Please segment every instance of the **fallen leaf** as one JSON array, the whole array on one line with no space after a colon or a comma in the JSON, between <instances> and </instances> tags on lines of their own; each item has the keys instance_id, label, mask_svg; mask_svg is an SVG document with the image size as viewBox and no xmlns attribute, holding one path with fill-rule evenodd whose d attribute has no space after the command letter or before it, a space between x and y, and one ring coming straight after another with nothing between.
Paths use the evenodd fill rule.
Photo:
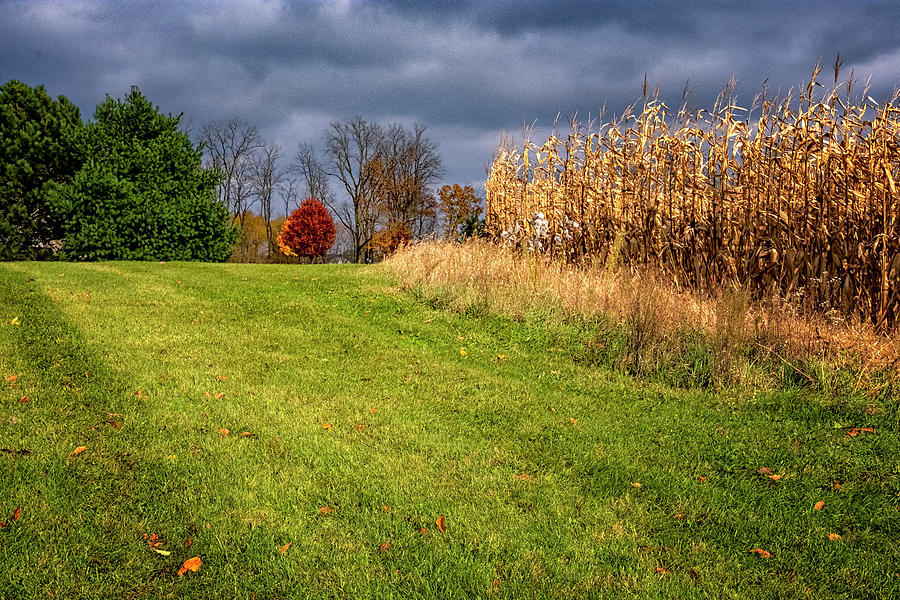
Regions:
<instances>
[{"instance_id":1,"label":"fallen leaf","mask_svg":"<svg viewBox=\"0 0 900 600\"><path fill-rule=\"evenodd\" d=\"M228 380L228 377L226 376L220 375L216 375L216 379L217 381L221 381L223 382Z\"/></svg>"},{"instance_id":2,"label":"fallen leaf","mask_svg":"<svg viewBox=\"0 0 900 600\"><path fill-rule=\"evenodd\" d=\"M373 414L378 412L378 409L376 408L371 408L370 411L370 413L374 413Z\"/></svg>"},{"instance_id":3,"label":"fallen leaf","mask_svg":"<svg viewBox=\"0 0 900 600\"><path fill-rule=\"evenodd\" d=\"M842 537L841 535L832 532L828 534L828 540L833 541L841 539Z\"/></svg>"},{"instance_id":4,"label":"fallen leaf","mask_svg":"<svg viewBox=\"0 0 900 600\"><path fill-rule=\"evenodd\" d=\"M18 317L14 317L10 322L10 324L14 326L18 326L20 323L20 322Z\"/></svg>"},{"instance_id":5,"label":"fallen leaf","mask_svg":"<svg viewBox=\"0 0 900 600\"><path fill-rule=\"evenodd\" d=\"M329 514L333 514L335 513L335 509L328 506L324 506L319 509L320 514L326 515Z\"/></svg>"},{"instance_id":6,"label":"fallen leaf","mask_svg":"<svg viewBox=\"0 0 900 600\"><path fill-rule=\"evenodd\" d=\"M293 543L289 542L279 547L278 550L280 554L285 554L291 545Z\"/></svg>"},{"instance_id":7,"label":"fallen leaf","mask_svg":"<svg viewBox=\"0 0 900 600\"><path fill-rule=\"evenodd\" d=\"M677 514L673 517L677 520L683 520L684 518L685 517L681 514Z\"/></svg>"},{"instance_id":8,"label":"fallen leaf","mask_svg":"<svg viewBox=\"0 0 900 600\"><path fill-rule=\"evenodd\" d=\"M837 490L841 489L843 482L842 480L837 480L832 483L832 489Z\"/></svg>"},{"instance_id":9,"label":"fallen leaf","mask_svg":"<svg viewBox=\"0 0 900 600\"><path fill-rule=\"evenodd\" d=\"M178 571L178 576L184 575L187 571L196 572L198 571L201 565L201 561L200 557L193 557L186 560L181 566Z\"/></svg>"},{"instance_id":10,"label":"fallen leaf","mask_svg":"<svg viewBox=\"0 0 900 600\"><path fill-rule=\"evenodd\" d=\"M147 396L142 390L138 389L135 393L134 395L139 398L147 398Z\"/></svg>"},{"instance_id":11,"label":"fallen leaf","mask_svg":"<svg viewBox=\"0 0 900 600\"><path fill-rule=\"evenodd\" d=\"M208 398L210 398L213 396L207 392L204 392L204 396Z\"/></svg>"},{"instance_id":12,"label":"fallen leaf","mask_svg":"<svg viewBox=\"0 0 900 600\"><path fill-rule=\"evenodd\" d=\"M389 506L385 505L383 507L383 512L390 512L391 508Z\"/></svg>"},{"instance_id":13,"label":"fallen leaf","mask_svg":"<svg viewBox=\"0 0 900 600\"><path fill-rule=\"evenodd\" d=\"M390 542L384 542L379 545L379 550L382 552L386 552L390 550L391 546Z\"/></svg>"},{"instance_id":14,"label":"fallen leaf","mask_svg":"<svg viewBox=\"0 0 900 600\"><path fill-rule=\"evenodd\" d=\"M251 437L255 437L255 434L251 432L247 431L245 431L240 434L243 437L247 438Z\"/></svg>"},{"instance_id":15,"label":"fallen leaf","mask_svg":"<svg viewBox=\"0 0 900 600\"><path fill-rule=\"evenodd\" d=\"M158 535L154 533L154 534L150 535L148 541L147 540L148 545L149 545L154 548L158 547L161 545L161 541L159 541L159 539Z\"/></svg>"},{"instance_id":16,"label":"fallen leaf","mask_svg":"<svg viewBox=\"0 0 900 600\"><path fill-rule=\"evenodd\" d=\"M12 522L19 520L21 516L21 507L17 506L10 520Z\"/></svg>"},{"instance_id":17,"label":"fallen leaf","mask_svg":"<svg viewBox=\"0 0 900 600\"><path fill-rule=\"evenodd\" d=\"M192 542L191 538L188 538L185 543L184 546L185 548L189 548L191 546Z\"/></svg>"},{"instance_id":18,"label":"fallen leaf","mask_svg":"<svg viewBox=\"0 0 900 600\"><path fill-rule=\"evenodd\" d=\"M637 488L641 488L643 487L641 483L637 482L633 482L632 481L631 486Z\"/></svg>"},{"instance_id":19,"label":"fallen leaf","mask_svg":"<svg viewBox=\"0 0 900 600\"><path fill-rule=\"evenodd\" d=\"M6 381L11 384L9 385L13 388L13 384L18 380L18 375L13 374L15 375L10 375L6 377Z\"/></svg>"},{"instance_id":20,"label":"fallen leaf","mask_svg":"<svg viewBox=\"0 0 900 600\"><path fill-rule=\"evenodd\" d=\"M24 404L28 402L30 399L31 398L27 395L20 398L19 401L20 404Z\"/></svg>"},{"instance_id":21,"label":"fallen leaf","mask_svg":"<svg viewBox=\"0 0 900 600\"><path fill-rule=\"evenodd\" d=\"M773 475L768 475L769 478L775 481L776 481L780 480L782 476L779 474L771 474Z\"/></svg>"},{"instance_id":22,"label":"fallen leaf","mask_svg":"<svg viewBox=\"0 0 900 600\"><path fill-rule=\"evenodd\" d=\"M462 356L467 356L467 352L464 348L460 348L459 351Z\"/></svg>"},{"instance_id":23,"label":"fallen leaf","mask_svg":"<svg viewBox=\"0 0 900 600\"><path fill-rule=\"evenodd\" d=\"M773 473L773 472L770 468L766 467L760 467L762 468L758 469L758 473L764 475L769 475Z\"/></svg>"},{"instance_id":24,"label":"fallen leaf","mask_svg":"<svg viewBox=\"0 0 900 600\"><path fill-rule=\"evenodd\" d=\"M365 428L365 425L360 424L356 424L352 427L357 430L361 430Z\"/></svg>"},{"instance_id":25,"label":"fallen leaf","mask_svg":"<svg viewBox=\"0 0 900 600\"><path fill-rule=\"evenodd\" d=\"M497 359L501 361L505 360L507 358L506 355L500 354L498 356L497 354Z\"/></svg>"},{"instance_id":26,"label":"fallen leaf","mask_svg":"<svg viewBox=\"0 0 900 600\"><path fill-rule=\"evenodd\" d=\"M116 421L109 421L108 424L115 429L117 429L117 430L121 428L121 423L120 423Z\"/></svg>"},{"instance_id":27,"label":"fallen leaf","mask_svg":"<svg viewBox=\"0 0 900 600\"><path fill-rule=\"evenodd\" d=\"M700 482L705 482L707 478L701 475L702 476L698 476Z\"/></svg>"},{"instance_id":28,"label":"fallen leaf","mask_svg":"<svg viewBox=\"0 0 900 600\"><path fill-rule=\"evenodd\" d=\"M666 575L670 571L660 566L655 567L655 572L661 575Z\"/></svg>"},{"instance_id":29,"label":"fallen leaf","mask_svg":"<svg viewBox=\"0 0 900 600\"><path fill-rule=\"evenodd\" d=\"M696 570L692 568L689 572L690 577L694 580L699 580L699 575Z\"/></svg>"},{"instance_id":30,"label":"fallen leaf","mask_svg":"<svg viewBox=\"0 0 900 600\"><path fill-rule=\"evenodd\" d=\"M438 530L443 534L446 530L446 526L445 519L444 515L440 515L436 521L436 523Z\"/></svg>"},{"instance_id":31,"label":"fallen leaf","mask_svg":"<svg viewBox=\"0 0 900 600\"><path fill-rule=\"evenodd\" d=\"M466 339L465 338L464 336L458 336L457 339L458 341L462 341Z\"/></svg>"},{"instance_id":32,"label":"fallen leaf","mask_svg":"<svg viewBox=\"0 0 900 600\"><path fill-rule=\"evenodd\" d=\"M225 393L223 392L219 392L214 395L214 399L219 400L223 399L225 397Z\"/></svg>"},{"instance_id":33,"label":"fallen leaf","mask_svg":"<svg viewBox=\"0 0 900 600\"><path fill-rule=\"evenodd\" d=\"M427 533L427 529L424 527L422 527L419 531L420 534L424 535Z\"/></svg>"},{"instance_id":34,"label":"fallen leaf","mask_svg":"<svg viewBox=\"0 0 900 600\"><path fill-rule=\"evenodd\" d=\"M530 481L531 479L530 475L526 473L518 473L513 476L514 480L521 481Z\"/></svg>"},{"instance_id":35,"label":"fallen leaf","mask_svg":"<svg viewBox=\"0 0 900 600\"><path fill-rule=\"evenodd\" d=\"M71 454L72 456L76 456L87 450L87 446L80 446L76 448L75 448L73 452Z\"/></svg>"},{"instance_id":36,"label":"fallen leaf","mask_svg":"<svg viewBox=\"0 0 900 600\"><path fill-rule=\"evenodd\" d=\"M765 550L756 548L758 549L752 549L750 552L758 554L760 557L765 558L769 558L771 557L771 553Z\"/></svg>"},{"instance_id":37,"label":"fallen leaf","mask_svg":"<svg viewBox=\"0 0 900 600\"><path fill-rule=\"evenodd\" d=\"M327 423L322 424L322 428L327 430L330 431L334 428L333 427L330 423L325 422Z\"/></svg>"},{"instance_id":38,"label":"fallen leaf","mask_svg":"<svg viewBox=\"0 0 900 600\"><path fill-rule=\"evenodd\" d=\"M172 553L170 551L162 550L153 546L151 546L151 550L160 554L164 556L168 556Z\"/></svg>"},{"instance_id":39,"label":"fallen leaf","mask_svg":"<svg viewBox=\"0 0 900 600\"><path fill-rule=\"evenodd\" d=\"M575 418L570 417L569 420L571 424L576 424L577 422Z\"/></svg>"},{"instance_id":40,"label":"fallen leaf","mask_svg":"<svg viewBox=\"0 0 900 600\"><path fill-rule=\"evenodd\" d=\"M220 428L216 430L218 434L222 437L227 437L230 433L229 429L225 428Z\"/></svg>"},{"instance_id":41,"label":"fallen leaf","mask_svg":"<svg viewBox=\"0 0 900 600\"><path fill-rule=\"evenodd\" d=\"M821 501L816 502L813 508L816 510L822 510L822 507L823 509L825 502L820 500Z\"/></svg>"}]
</instances>

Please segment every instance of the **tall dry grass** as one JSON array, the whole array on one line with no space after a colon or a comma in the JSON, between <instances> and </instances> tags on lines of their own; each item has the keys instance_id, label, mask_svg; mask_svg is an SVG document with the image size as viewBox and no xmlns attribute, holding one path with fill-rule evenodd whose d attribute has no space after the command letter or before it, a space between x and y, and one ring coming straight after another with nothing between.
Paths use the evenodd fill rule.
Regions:
<instances>
[{"instance_id":1,"label":"tall dry grass","mask_svg":"<svg viewBox=\"0 0 900 600\"><path fill-rule=\"evenodd\" d=\"M867 324L850 325L801 313L789 305L755 303L744 289L730 288L715 297L677 288L659 271L629 269L593 259L577 266L538 252L523 252L485 240L471 240L464 244L435 241L406 246L384 261L383 266L399 277L403 288L413 290L427 300L456 311L503 315L518 319L537 314L554 315L561 320L602 323L598 335L619 334L624 346L616 361L632 373L664 372L691 350L691 340L697 340L709 357L710 382L718 384L764 382L751 374L753 363L759 362L787 370L794 379L823 386L824 372L814 373L806 365L816 361L854 373L856 390L878 396L894 379L872 383L872 373L894 373L897 369L900 346L898 335L883 335Z\"/></svg>"},{"instance_id":2,"label":"tall dry grass","mask_svg":"<svg viewBox=\"0 0 900 600\"><path fill-rule=\"evenodd\" d=\"M679 285L716 293L733 285L746 289L756 298L774 296L807 310L864 321L884 331L900 322L900 193L896 182L900 175L900 92L880 105L867 96L867 89L855 90L853 77L838 84L840 63L837 59L832 89L818 92L820 69L817 64L809 84L794 97L770 99L764 89L747 109L738 105L730 82L711 111L672 111L656 97L646 96L639 114L630 109L620 118L589 131L575 123L565 140L553 135L541 146L526 140L523 148L502 147L487 179L486 231L493 237L515 246L542 250L574 262L620 253L625 264L652 265Z\"/></svg>"}]
</instances>

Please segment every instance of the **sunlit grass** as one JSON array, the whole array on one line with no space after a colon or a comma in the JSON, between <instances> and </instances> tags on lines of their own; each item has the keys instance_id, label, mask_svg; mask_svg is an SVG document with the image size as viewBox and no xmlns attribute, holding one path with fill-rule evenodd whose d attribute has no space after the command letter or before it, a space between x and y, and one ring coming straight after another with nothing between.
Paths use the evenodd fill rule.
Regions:
<instances>
[{"instance_id":1,"label":"sunlit grass","mask_svg":"<svg viewBox=\"0 0 900 600\"><path fill-rule=\"evenodd\" d=\"M14 388L0 379L0 448L31 454L0 453L0 563L0 597L231 597L410 598L481 597L752 597L804 595L889 597L899 592L897 433L896 408L868 415L856 405L796 394L714 394L674 391L660 384L635 381L585 364L576 326L532 315L518 323L502 317L472 318L434 308L397 289L381 271L356 266L220 265L133 263L63 264L0 264L0 376L18 375ZM181 562L196 555L203 559L199 572L177 576ZM152 550L143 536L156 533L167 556ZM849 437L847 427L868 427L876 431ZM778 481L758 472L763 466L782 476ZM749 552L756 547L772 553L767 560ZM434 522L443 514L448 528L442 534ZM19 521L7 522L17 505L23 509Z\"/></svg>"}]
</instances>

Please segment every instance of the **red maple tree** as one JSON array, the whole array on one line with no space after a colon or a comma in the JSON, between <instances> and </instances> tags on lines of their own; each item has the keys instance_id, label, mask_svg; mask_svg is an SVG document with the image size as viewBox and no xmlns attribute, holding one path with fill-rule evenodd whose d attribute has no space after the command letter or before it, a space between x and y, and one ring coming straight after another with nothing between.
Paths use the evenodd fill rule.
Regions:
<instances>
[{"instance_id":1,"label":"red maple tree","mask_svg":"<svg viewBox=\"0 0 900 600\"><path fill-rule=\"evenodd\" d=\"M311 259L325 255L334 243L336 235L336 230L333 219L328 211L320 201L314 198L308 198L292 213L285 222L277 238L280 249L283 254L290 256L307 257Z\"/></svg>"}]
</instances>

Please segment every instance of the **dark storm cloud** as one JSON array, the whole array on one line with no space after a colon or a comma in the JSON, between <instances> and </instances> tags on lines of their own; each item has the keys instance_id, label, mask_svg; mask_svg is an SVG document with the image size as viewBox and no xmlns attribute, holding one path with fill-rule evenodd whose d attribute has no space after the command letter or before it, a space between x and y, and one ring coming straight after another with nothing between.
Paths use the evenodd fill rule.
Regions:
<instances>
[{"instance_id":1,"label":"dark storm cloud","mask_svg":"<svg viewBox=\"0 0 900 600\"><path fill-rule=\"evenodd\" d=\"M609 113L620 113L640 96L644 75L672 108L679 104L686 82L692 91L690 102L699 107L708 107L727 80L735 74L739 101L748 106L766 78L772 91L786 91L806 78L820 56L825 64L824 84L835 54L841 52L847 74L852 66L860 78L873 76L872 96L884 99L900 81L900 42L896 33L900 20L900 8L895 2L576 2L481 1L465 2L276 2L256 0L239 2L114 2L110 1L0 2L0 80L16 78L69 97L89 116L106 93L120 98L135 84L166 112L182 113L194 130L206 121L238 115L256 124L290 156L299 141L317 142L328 122L359 114L370 120L425 123L442 152L449 182L478 183L503 130L517 133L524 123L535 123L542 134L557 117L596 115L605 103Z\"/></svg>"}]
</instances>

